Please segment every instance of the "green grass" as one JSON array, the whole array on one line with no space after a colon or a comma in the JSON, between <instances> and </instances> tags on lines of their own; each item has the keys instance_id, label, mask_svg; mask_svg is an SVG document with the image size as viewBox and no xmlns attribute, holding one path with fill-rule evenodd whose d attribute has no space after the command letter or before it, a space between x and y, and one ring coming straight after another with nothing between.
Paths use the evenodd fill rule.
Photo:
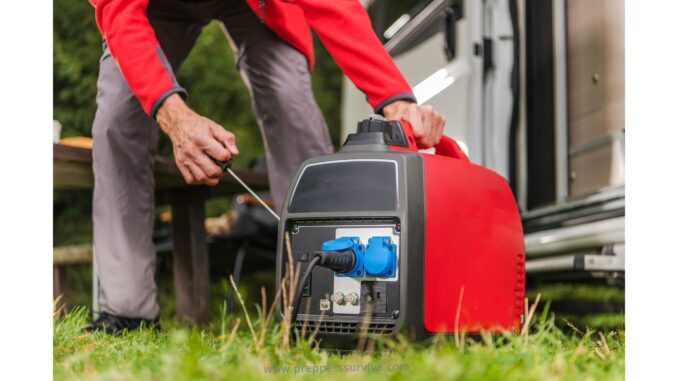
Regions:
<instances>
[{"instance_id":1,"label":"green grass","mask_svg":"<svg viewBox=\"0 0 678 381\"><path fill-rule=\"evenodd\" d=\"M587 301L585 300L608 301L624 301L625 297L624 291L620 288L603 285L557 283L541 285L536 289L528 290L527 294L530 298L534 298L537 293L541 294L542 299L551 300L560 300L565 299Z\"/></svg>"},{"instance_id":2,"label":"green grass","mask_svg":"<svg viewBox=\"0 0 678 381\"><path fill-rule=\"evenodd\" d=\"M209 326L193 327L179 324L171 318L163 318L161 332L142 330L115 337L99 334L83 335L78 331L86 323L89 312L84 308L76 308L64 315L54 318L54 380L252 380L265 379L384 380L611 380L624 378L624 328L604 331L575 327L545 310L533 318L528 335L487 335L477 338L460 338L458 345L454 336L437 337L427 343L411 343L401 338L387 340L376 338L373 352L342 354L315 349L307 340L293 340L287 350L284 345L284 331L274 320L265 325L261 309L257 306L250 314L252 324L250 328L243 314L217 316ZM253 339L252 330L258 339Z\"/></svg>"}]
</instances>

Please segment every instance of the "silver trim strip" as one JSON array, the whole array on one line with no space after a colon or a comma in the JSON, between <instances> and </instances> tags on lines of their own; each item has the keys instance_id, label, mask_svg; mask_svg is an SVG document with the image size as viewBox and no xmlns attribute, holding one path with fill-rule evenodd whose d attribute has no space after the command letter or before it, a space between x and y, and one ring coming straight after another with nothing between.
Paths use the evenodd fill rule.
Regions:
<instances>
[{"instance_id":1,"label":"silver trim strip","mask_svg":"<svg viewBox=\"0 0 678 381\"><path fill-rule=\"evenodd\" d=\"M571 209L580 208L592 204L608 202L620 198L625 200L625 189L624 185L619 187L609 188L600 192L581 198L570 200L566 203L542 207L522 213L523 220L536 218L561 212Z\"/></svg>"},{"instance_id":2,"label":"silver trim strip","mask_svg":"<svg viewBox=\"0 0 678 381\"><path fill-rule=\"evenodd\" d=\"M526 261L525 265L525 269L528 274L574 270L587 271L625 271L625 260L624 256L614 255L586 254L577 254L573 255L569 255L532 260ZM578 268L577 261L582 261L583 268Z\"/></svg>"},{"instance_id":3,"label":"silver trim strip","mask_svg":"<svg viewBox=\"0 0 678 381\"><path fill-rule=\"evenodd\" d=\"M599 247L608 244L625 242L625 217L618 217L584 224L541 231L525 235L525 247L526 257L533 257L542 256L559 253L566 253L584 249Z\"/></svg>"},{"instance_id":4,"label":"silver trim strip","mask_svg":"<svg viewBox=\"0 0 678 381\"><path fill-rule=\"evenodd\" d=\"M434 0L407 23L388 41L384 45L387 51L391 54L401 46L416 37L416 31L421 28L425 27L428 21L430 21L430 17L441 11L450 4L450 0Z\"/></svg>"},{"instance_id":5,"label":"silver trim strip","mask_svg":"<svg viewBox=\"0 0 678 381\"><path fill-rule=\"evenodd\" d=\"M606 134L583 143L576 146L570 147L569 152L570 157L581 155L581 154L595 150L595 149L609 145L618 140L622 140L624 133L623 131L617 131L617 132Z\"/></svg>"},{"instance_id":6,"label":"silver trim strip","mask_svg":"<svg viewBox=\"0 0 678 381\"><path fill-rule=\"evenodd\" d=\"M565 202L569 194L568 137L568 109L567 98L568 94L567 85L567 43L566 20L566 0L554 0L553 9L554 79L554 100L555 122L556 186L556 202L561 203Z\"/></svg>"}]
</instances>

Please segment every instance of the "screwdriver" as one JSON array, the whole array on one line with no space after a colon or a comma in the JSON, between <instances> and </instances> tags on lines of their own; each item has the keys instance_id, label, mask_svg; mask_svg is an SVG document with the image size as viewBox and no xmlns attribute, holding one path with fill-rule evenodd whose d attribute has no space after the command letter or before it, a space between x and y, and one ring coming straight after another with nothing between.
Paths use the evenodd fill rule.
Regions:
<instances>
[{"instance_id":1,"label":"screwdriver","mask_svg":"<svg viewBox=\"0 0 678 381\"><path fill-rule=\"evenodd\" d=\"M221 161L214 159L212 160L223 170L221 171L227 172L248 192L279 222L280 218L275 211L270 208L263 199L258 196L235 172L231 168L232 164L232 160Z\"/></svg>"}]
</instances>

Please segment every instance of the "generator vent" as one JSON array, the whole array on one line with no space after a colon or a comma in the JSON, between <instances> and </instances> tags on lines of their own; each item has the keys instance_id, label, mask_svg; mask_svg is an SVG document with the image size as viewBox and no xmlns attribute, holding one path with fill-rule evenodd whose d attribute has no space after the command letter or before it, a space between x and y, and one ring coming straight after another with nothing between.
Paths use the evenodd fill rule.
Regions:
<instances>
[{"instance_id":1,"label":"generator vent","mask_svg":"<svg viewBox=\"0 0 678 381\"><path fill-rule=\"evenodd\" d=\"M323 321L319 322L315 321L307 321L307 332L312 332L318 328L318 333L347 334L365 333L370 334L392 334L396 326L395 322L371 322L368 324L353 322ZM301 321L297 321L295 326L301 330L305 322Z\"/></svg>"},{"instance_id":2,"label":"generator vent","mask_svg":"<svg viewBox=\"0 0 678 381\"><path fill-rule=\"evenodd\" d=\"M398 218L390 217L352 217L354 218L346 217L337 217L335 218L325 218L303 219L295 220L293 224L302 225L317 225L332 224L345 225L368 224L392 224L401 222Z\"/></svg>"},{"instance_id":3,"label":"generator vent","mask_svg":"<svg viewBox=\"0 0 678 381\"><path fill-rule=\"evenodd\" d=\"M515 293L516 298L515 303L514 317L522 322L525 313L524 308L525 304L524 297L526 276L525 273L525 257L524 253L517 253L517 280L516 284Z\"/></svg>"}]
</instances>

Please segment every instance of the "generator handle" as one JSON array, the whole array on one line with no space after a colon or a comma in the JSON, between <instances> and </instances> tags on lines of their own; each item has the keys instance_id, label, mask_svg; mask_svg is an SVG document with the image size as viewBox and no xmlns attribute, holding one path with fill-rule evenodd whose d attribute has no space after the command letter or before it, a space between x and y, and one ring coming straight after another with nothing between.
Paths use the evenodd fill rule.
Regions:
<instances>
[{"instance_id":1,"label":"generator handle","mask_svg":"<svg viewBox=\"0 0 678 381\"><path fill-rule=\"evenodd\" d=\"M466 153L462 150L454 139L446 135L442 135L439 143L434 146L436 155L439 155L458 159L469 162L470 161ZM411 124L407 121L403 119L400 121L403 131L411 145L415 146L410 150L415 151L419 149L416 145L411 126Z\"/></svg>"},{"instance_id":2,"label":"generator handle","mask_svg":"<svg viewBox=\"0 0 678 381\"><path fill-rule=\"evenodd\" d=\"M460 147L456 141L452 138L443 134L439 143L435 146L436 154L439 155L446 156L458 159L465 161L470 161L468 157L464 151Z\"/></svg>"}]
</instances>

